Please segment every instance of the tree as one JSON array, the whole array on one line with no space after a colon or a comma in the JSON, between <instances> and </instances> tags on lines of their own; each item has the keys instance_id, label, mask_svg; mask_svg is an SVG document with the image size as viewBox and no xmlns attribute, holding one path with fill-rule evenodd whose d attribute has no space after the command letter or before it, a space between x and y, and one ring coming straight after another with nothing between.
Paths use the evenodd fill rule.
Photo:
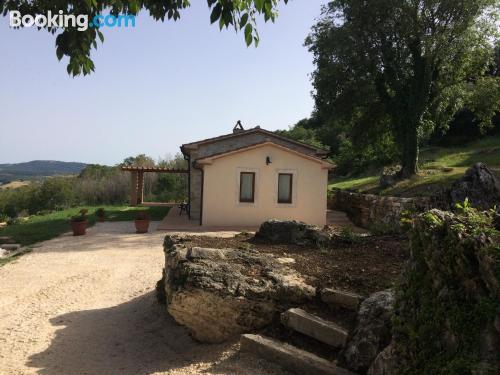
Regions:
<instances>
[{"instance_id":1,"label":"tree","mask_svg":"<svg viewBox=\"0 0 500 375\"><path fill-rule=\"evenodd\" d=\"M180 18L181 12L190 6L190 0L60 0L54 1L36 0L32 1L20 0L0 0L0 9L5 17L10 11L19 11L24 16L46 15L49 11L53 14L57 14L60 10L69 15L87 15L89 20L93 20L95 16L110 10L111 14L117 16L121 14L128 15L137 15L141 9L147 10L152 18L163 22L165 18L176 21ZM210 11L210 22L219 24L220 29L232 26L236 31L243 30L247 46L253 44L258 45L259 37L256 25L257 16L262 16L266 22L270 20L274 22L277 15L277 7L280 0L206 0ZM80 31L77 27L72 25L61 32L56 39L56 53L59 60L66 56L70 58L66 71L74 76L81 74L87 75L94 71L95 67L90 55L92 48L97 49L97 39L104 42L104 36L97 26ZM51 26L49 27L41 27L54 34L62 29ZM283 0L285 4L289 1Z\"/></svg>"},{"instance_id":2,"label":"tree","mask_svg":"<svg viewBox=\"0 0 500 375\"><path fill-rule=\"evenodd\" d=\"M188 190L188 179L187 174L181 173L180 174L176 173L172 174L169 173L165 174L160 174L153 189L156 199L165 202L169 202L173 201L180 202L187 200ZM158 162L158 166L173 169L188 169L188 164L181 153L177 153L174 158L168 157Z\"/></svg>"},{"instance_id":3,"label":"tree","mask_svg":"<svg viewBox=\"0 0 500 375\"><path fill-rule=\"evenodd\" d=\"M275 132L279 135L287 137L294 140L308 144L320 148L325 148L324 144L318 139L316 132L314 128L314 118L304 118L296 123L295 125L291 126L286 130L278 130Z\"/></svg>"},{"instance_id":4,"label":"tree","mask_svg":"<svg viewBox=\"0 0 500 375\"><path fill-rule=\"evenodd\" d=\"M418 169L419 141L434 128L450 121L452 117L469 99L474 100L473 88L479 88L485 95L498 91L499 83L498 79L481 80L494 58L492 42L499 35L495 24L499 10L499 0L334 0L323 8L322 16L305 42L313 54L316 67L313 77L315 112L322 123L360 135L364 141L376 142L379 134L391 133L398 148L402 168L400 174L402 178L414 175ZM483 117L485 124L495 108L494 99Z\"/></svg>"},{"instance_id":5,"label":"tree","mask_svg":"<svg viewBox=\"0 0 500 375\"><path fill-rule=\"evenodd\" d=\"M144 154L140 154L136 156L135 157L131 156L124 159L124 161L118 166L124 166L145 167L154 167L155 165L155 161L150 157Z\"/></svg>"}]
</instances>

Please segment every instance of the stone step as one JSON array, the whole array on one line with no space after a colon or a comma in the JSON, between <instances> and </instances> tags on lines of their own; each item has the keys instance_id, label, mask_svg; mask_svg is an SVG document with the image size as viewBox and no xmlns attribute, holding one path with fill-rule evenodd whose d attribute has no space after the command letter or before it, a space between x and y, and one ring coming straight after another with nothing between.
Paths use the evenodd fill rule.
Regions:
<instances>
[{"instance_id":1,"label":"stone step","mask_svg":"<svg viewBox=\"0 0 500 375\"><path fill-rule=\"evenodd\" d=\"M335 363L319 357L309 352L297 348L291 345L269 338L260 335L248 334L244 334L241 338L241 351L251 353L257 356L265 359L280 366L289 371L298 374L337 375L347 375L352 373L342 368L338 367Z\"/></svg>"},{"instance_id":2,"label":"stone step","mask_svg":"<svg viewBox=\"0 0 500 375\"><path fill-rule=\"evenodd\" d=\"M8 236L0 236L0 245L3 244L11 244L15 243L15 240Z\"/></svg>"},{"instance_id":3,"label":"stone step","mask_svg":"<svg viewBox=\"0 0 500 375\"><path fill-rule=\"evenodd\" d=\"M1 244L0 247L1 248L8 251L13 251L17 250L22 246L19 244Z\"/></svg>"},{"instance_id":4,"label":"stone step","mask_svg":"<svg viewBox=\"0 0 500 375\"><path fill-rule=\"evenodd\" d=\"M328 288L326 288L321 291L321 300L327 304L334 307L340 307L356 311L363 299L363 297L354 293Z\"/></svg>"},{"instance_id":5,"label":"stone step","mask_svg":"<svg viewBox=\"0 0 500 375\"><path fill-rule=\"evenodd\" d=\"M341 327L334 323L323 319L298 308L292 308L281 314L281 322L287 327L322 342L334 347L344 347L349 333Z\"/></svg>"}]
</instances>

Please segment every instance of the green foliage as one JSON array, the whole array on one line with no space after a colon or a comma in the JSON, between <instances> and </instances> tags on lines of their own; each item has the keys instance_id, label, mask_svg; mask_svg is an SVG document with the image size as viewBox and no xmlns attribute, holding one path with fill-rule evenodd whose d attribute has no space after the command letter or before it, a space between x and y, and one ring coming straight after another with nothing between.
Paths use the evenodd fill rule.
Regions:
<instances>
[{"instance_id":1,"label":"green foliage","mask_svg":"<svg viewBox=\"0 0 500 375\"><path fill-rule=\"evenodd\" d=\"M32 215L44 211L60 210L80 205L122 205L128 203L130 190L130 177L129 173L121 171L119 166L112 167L97 165L88 165L78 176L62 177L51 177L41 181L35 181L26 186L13 189L0 189L0 214L14 218L24 211ZM153 201L157 200L164 201L184 201L187 197L187 176L183 174L170 174L157 176L153 173L146 173L144 191L146 200ZM126 158L122 165L156 166L152 158L145 155L137 155L139 156ZM171 159L160 160L156 165L167 167L181 169L187 168L187 163L179 153L175 158Z\"/></svg>"},{"instance_id":2,"label":"green foliage","mask_svg":"<svg viewBox=\"0 0 500 375\"><path fill-rule=\"evenodd\" d=\"M477 162L482 162L488 165L494 172L500 170L500 136L483 138L478 141L456 147L432 147L423 149L421 154L420 171L417 175L408 179L399 181L391 187L383 188L379 186L379 170L347 177L334 177L329 187L382 195L410 197L421 196L434 196L457 180L462 177L466 169ZM500 179L500 174L497 174Z\"/></svg>"},{"instance_id":3,"label":"green foliage","mask_svg":"<svg viewBox=\"0 0 500 375\"><path fill-rule=\"evenodd\" d=\"M106 216L106 212L104 208L103 207L99 207L101 208L98 208L95 212L96 217L100 218L104 218Z\"/></svg>"},{"instance_id":4,"label":"green foliage","mask_svg":"<svg viewBox=\"0 0 500 375\"><path fill-rule=\"evenodd\" d=\"M500 247L500 233L492 228L491 218L488 214L479 212L464 203L457 214L445 213L435 210L424 213L415 219L411 236L411 259L397 290L396 306L393 332L398 353L401 360L399 374L452 374L495 373L496 358L490 357L484 349L485 336L491 328L499 305L500 291L498 287L498 275Z\"/></svg>"},{"instance_id":5,"label":"green foliage","mask_svg":"<svg viewBox=\"0 0 500 375\"><path fill-rule=\"evenodd\" d=\"M119 165L122 166L127 166L146 167L154 167L155 165L155 161L150 157L144 154L140 154L134 157L128 157Z\"/></svg>"},{"instance_id":6,"label":"green foliage","mask_svg":"<svg viewBox=\"0 0 500 375\"><path fill-rule=\"evenodd\" d=\"M187 199L188 183L188 178L186 174L160 174L157 179L153 188L152 192L157 200L164 202L182 202ZM160 161L157 166L174 169L187 169L188 167L187 162L179 152L174 158Z\"/></svg>"},{"instance_id":7,"label":"green foliage","mask_svg":"<svg viewBox=\"0 0 500 375\"><path fill-rule=\"evenodd\" d=\"M87 221L87 216L88 210L86 209L80 209L78 213L78 214L71 216L71 221L76 222L82 222Z\"/></svg>"},{"instance_id":8,"label":"green foliage","mask_svg":"<svg viewBox=\"0 0 500 375\"><path fill-rule=\"evenodd\" d=\"M338 235L340 239L344 242L352 244L353 243L357 243L361 242L362 238L360 235L353 231L352 227L348 226L342 226Z\"/></svg>"},{"instance_id":9,"label":"green foliage","mask_svg":"<svg viewBox=\"0 0 500 375\"><path fill-rule=\"evenodd\" d=\"M82 208L69 208L64 210L51 212L38 215L33 215L22 221L18 220L17 222L0 229L0 236L10 236L18 243L24 246L48 240L66 232L70 232L69 218L79 214ZM139 207L117 206L106 206L100 207L106 210L107 214L106 221L133 221L136 216L136 212L140 210L147 210L151 220L160 220L164 218L169 211L169 207ZM94 225L96 218L95 210L99 207L85 206L89 213L87 216L88 226Z\"/></svg>"},{"instance_id":10,"label":"green foliage","mask_svg":"<svg viewBox=\"0 0 500 375\"><path fill-rule=\"evenodd\" d=\"M482 78L488 74L494 58L494 49L491 41L498 37L496 18L500 6L497 0L440 1L428 0L410 2L397 0L335 0L324 7L322 17L314 27L305 43L313 54L316 69L313 75L315 110L313 117L317 118L320 131L331 140L328 144L339 150L340 137L345 137L351 142L354 152L368 144L372 147L374 154L378 154L377 144L385 143L385 155L389 158L396 157L401 161L403 177L417 173L419 145L435 128L449 123L455 113L467 105L476 112L481 122L491 121L492 114L499 110L498 78Z\"/></svg>"},{"instance_id":11,"label":"green foliage","mask_svg":"<svg viewBox=\"0 0 500 375\"><path fill-rule=\"evenodd\" d=\"M275 132L279 135L287 137L294 140L314 146L320 148L326 148L325 144L322 143L319 139L316 130L313 128L314 124L312 124L313 120L305 118L299 121L294 125L287 130L278 130Z\"/></svg>"},{"instance_id":12,"label":"green foliage","mask_svg":"<svg viewBox=\"0 0 500 375\"><path fill-rule=\"evenodd\" d=\"M64 177L53 177L47 179L42 182L33 182L29 185L15 189L7 190L0 190L0 213L7 215L10 217L14 217L24 210L27 210L29 214L34 214L42 210L56 210L70 205L74 199L74 192L72 188L72 178Z\"/></svg>"},{"instance_id":13,"label":"green foliage","mask_svg":"<svg viewBox=\"0 0 500 375\"><path fill-rule=\"evenodd\" d=\"M399 228L398 228L393 225L388 224L380 222L376 222L369 225L368 229L372 234L381 236L386 235L392 235L399 234L400 232Z\"/></svg>"},{"instance_id":14,"label":"green foliage","mask_svg":"<svg viewBox=\"0 0 500 375\"><path fill-rule=\"evenodd\" d=\"M18 10L23 15L47 14L50 10L54 15L62 8L67 14L82 15L88 15L89 21L97 14L104 14L110 10L113 15L124 14L137 15L140 10L146 10L155 21L176 20L181 18L181 12L190 7L190 0L90 0L82 1L76 0L48 1L2 0L0 4L0 9L5 17L10 10ZM218 24L220 29L231 27L236 31L243 30L246 45L258 44L259 36L256 26L258 17L263 17L265 21L274 21L277 16L278 0L206 0L210 11L210 22ZM103 43L105 35L97 28L89 28L84 31L78 31L76 27L68 27L58 34L56 38L56 55L59 60L66 56L70 58L67 67L68 74L75 76L82 74L87 75L94 71L95 67L91 57L92 49L97 49L97 38ZM58 28L44 28L54 34L62 30ZM283 0L285 4L289 1Z\"/></svg>"}]
</instances>

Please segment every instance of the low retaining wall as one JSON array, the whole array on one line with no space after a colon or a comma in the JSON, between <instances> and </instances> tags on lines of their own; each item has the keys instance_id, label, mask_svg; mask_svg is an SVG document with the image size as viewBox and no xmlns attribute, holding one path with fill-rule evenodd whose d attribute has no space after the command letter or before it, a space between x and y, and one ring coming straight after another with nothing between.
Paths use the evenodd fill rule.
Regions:
<instances>
[{"instance_id":1,"label":"low retaining wall","mask_svg":"<svg viewBox=\"0 0 500 375\"><path fill-rule=\"evenodd\" d=\"M334 189L329 197L328 204L329 208L346 212L351 221L358 226L369 229L377 229L383 231L392 231L397 232L401 230L401 225L400 220L402 212L408 210L424 210L430 208L431 202L429 198L406 198L382 196L352 192L338 189Z\"/></svg>"}]
</instances>

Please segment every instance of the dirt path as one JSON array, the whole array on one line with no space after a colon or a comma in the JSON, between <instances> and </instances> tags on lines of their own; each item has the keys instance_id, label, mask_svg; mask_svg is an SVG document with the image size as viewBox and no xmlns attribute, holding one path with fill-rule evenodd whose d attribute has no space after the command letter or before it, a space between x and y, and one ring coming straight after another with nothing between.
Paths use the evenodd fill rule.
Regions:
<instances>
[{"instance_id":1,"label":"dirt path","mask_svg":"<svg viewBox=\"0 0 500 375\"><path fill-rule=\"evenodd\" d=\"M133 234L131 223L102 223L91 229L86 236L77 238L67 235L45 242L31 253L0 268L0 374L204 374L275 374L281 371L258 359L239 353L237 344L215 345L204 345L194 342L182 327L177 326L155 299L154 285L160 277L163 263L162 241L165 232L155 232L144 235Z\"/></svg>"}]
</instances>

